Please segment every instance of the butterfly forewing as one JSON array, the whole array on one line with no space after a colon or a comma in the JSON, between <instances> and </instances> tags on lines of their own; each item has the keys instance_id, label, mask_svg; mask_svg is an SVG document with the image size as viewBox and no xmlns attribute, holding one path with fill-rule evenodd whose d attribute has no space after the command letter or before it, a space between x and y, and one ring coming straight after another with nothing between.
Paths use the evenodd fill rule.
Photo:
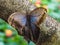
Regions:
<instances>
[{"instance_id":1,"label":"butterfly forewing","mask_svg":"<svg viewBox=\"0 0 60 45\"><path fill-rule=\"evenodd\" d=\"M44 18L44 14L46 11L46 9L42 7L38 8L37 8L30 13L31 17L31 23L38 23L40 19L42 19L43 16Z\"/></svg>"},{"instance_id":2,"label":"butterfly forewing","mask_svg":"<svg viewBox=\"0 0 60 45\"><path fill-rule=\"evenodd\" d=\"M25 25L26 25L26 20L27 22L26 18L26 14L18 12L14 12L16 13L11 14L9 18L8 19L8 23L12 26L18 30L19 34L22 34L22 30Z\"/></svg>"},{"instance_id":3,"label":"butterfly forewing","mask_svg":"<svg viewBox=\"0 0 60 45\"><path fill-rule=\"evenodd\" d=\"M8 23L10 20L14 20L13 21L18 23L22 26L25 26L26 22L26 17L24 13L23 14L19 12L16 12L12 14L8 20L9 20Z\"/></svg>"}]
</instances>

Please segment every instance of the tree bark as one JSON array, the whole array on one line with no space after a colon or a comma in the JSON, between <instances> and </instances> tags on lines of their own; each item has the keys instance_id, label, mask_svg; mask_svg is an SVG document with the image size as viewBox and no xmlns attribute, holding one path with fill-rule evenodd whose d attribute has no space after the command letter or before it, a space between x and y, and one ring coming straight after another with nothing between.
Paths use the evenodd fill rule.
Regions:
<instances>
[{"instance_id":1,"label":"tree bark","mask_svg":"<svg viewBox=\"0 0 60 45\"><path fill-rule=\"evenodd\" d=\"M37 7L34 6L34 5L29 2L29 0L0 0L0 18L1 18L7 21L8 18L10 14L12 14L14 12L22 12L26 13L26 11L30 12L32 10Z\"/></svg>"},{"instance_id":2,"label":"tree bark","mask_svg":"<svg viewBox=\"0 0 60 45\"><path fill-rule=\"evenodd\" d=\"M43 41L41 45L59 45L60 39L60 35L59 37L60 31L60 23L58 22L48 15L43 23L39 25L39 26L41 30L42 31L43 31L45 35L46 35L48 36L44 38L46 39L44 43L43 44ZM40 40L40 39L41 38L37 39ZM43 38L42 40L44 40ZM44 36L44 35L43 34L43 36ZM48 37L48 38L47 39L47 37ZM38 44L39 44L39 43L38 42Z\"/></svg>"}]
</instances>

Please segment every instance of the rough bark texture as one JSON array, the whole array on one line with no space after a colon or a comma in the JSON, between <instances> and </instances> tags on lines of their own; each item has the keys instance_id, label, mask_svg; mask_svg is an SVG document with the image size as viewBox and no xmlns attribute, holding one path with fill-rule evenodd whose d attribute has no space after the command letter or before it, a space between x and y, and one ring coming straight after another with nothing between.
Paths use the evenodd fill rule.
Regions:
<instances>
[{"instance_id":1,"label":"rough bark texture","mask_svg":"<svg viewBox=\"0 0 60 45\"><path fill-rule=\"evenodd\" d=\"M44 34L47 34L49 38L46 37L46 39L47 41L41 44L44 45L59 45L60 39L60 35L59 37L60 32L60 28L58 27L60 27L60 23L55 20L49 16L47 16L45 21L40 25L40 29L46 33Z\"/></svg>"},{"instance_id":2,"label":"rough bark texture","mask_svg":"<svg viewBox=\"0 0 60 45\"><path fill-rule=\"evenodd\" d=\"M10 14L12 14L13 12L23 12L26 13L26 10L28 10L29 13L31 10L33 10L34 8L37 8L29 2L29 0L0 0L0 18L1 18L7 21L8 17L10 16ZM47 38L45 39L46 40L45 42L40 42L41 43L41 45L60 45L60 35L59 34L60 34L60 23L58 23L57 21L50 17L50 16L47 16L45 21L39 26L44 33L44 34L47 34L49 36L48 41ZM44 40L44 38L42 40ZM39 43L37 44L38 45ZM43 36L44 37L44 35ZM40 39L41 39L41 38ZM39 42L39 41L38 41Z\"/></svg>"},{"instance_id":3,"label":"rough bark texture","mask_svg":"<svg viewBox=\"0 0 60 45\"><path fill-rule=\"evenodd\" d=\"M3 18L4 20L8 20L7 19L11 13L12 14L14 12L22 12L26 13L27 9L28 11L28 12L34 9L36 7L30 3L29 0L0 0L0 18Z\"/></svg>"}]
</instances>

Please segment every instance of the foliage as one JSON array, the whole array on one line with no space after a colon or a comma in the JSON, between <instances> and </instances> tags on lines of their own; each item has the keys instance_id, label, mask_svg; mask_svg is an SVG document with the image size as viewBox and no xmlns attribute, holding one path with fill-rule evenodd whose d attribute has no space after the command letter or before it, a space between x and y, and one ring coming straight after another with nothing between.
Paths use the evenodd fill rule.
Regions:
<instances>
[{"instance_id":1,"label":"foliage","mask_svg":"<svg viewBox=\"0 0 60 45\"><path fill-rule=\"evenodd\" d=\"M30 43L29 43L25 40L23 36L19 35L18 36L17 30L12 27L4 21L1 19L0 20L0 45L36 45L34 43L30 41Z\"/></svg>"}]
</instances>

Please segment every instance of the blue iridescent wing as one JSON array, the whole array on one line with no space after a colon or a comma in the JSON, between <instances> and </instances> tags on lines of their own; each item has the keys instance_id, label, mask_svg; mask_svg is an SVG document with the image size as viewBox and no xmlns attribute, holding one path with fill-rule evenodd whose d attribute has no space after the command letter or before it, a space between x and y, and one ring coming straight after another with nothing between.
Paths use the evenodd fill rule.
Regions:
<instances>
[{"instance_id":1,"label":"blue iridescent wing","mask_svg":"<svg viewBox=\"0 0 60 45\"><path fill-rule=\"evenodd\" d=\"M31 17L31 23L38 23L41 18L43 17L46 10L45 8L41 7L39 8L37 8L30 13Z\"/></svg>"},{"instance_id":2,"label":"blue iridescent wing","mask_svg":"<svg viewBox=\"0 0 60 45\"><path fill-rule=\"evenodd\" d=\"M18 30L19 34L22 34L22 29L26 24L27 19L26 21L26 15L24 13L16 12L14 13L9 17L8 22L9 24Z\"/></svg>"},{"instance_id":3,"label":"blue iridescent wing","mask_svg":"<svg viewBox=\"0 0 60 45\"><path fill-rule=\"evenodd\" d=\"M33 33L34 40L38 41L37 40L39 36L40 32L39 30L41 29L37 27L38 23L40 24L42 22L43 18L45 15L44 14L46 10L44 9L46 8L39 7L41 8L37 8L30 13L31 17L30 16L31 20L30 18L31 23L32 35Z\"/></svg>"},{"instance_id":4,"label":"blue iridescent wing","mask_svg":"<svg viewBox=\"0 0 60 45\"><path fill-rule=\"evenodd\" d=\"M42 22L45 15L44 16L46 9L42 7L34 9L30 14L31 16L31 26L32 30L35 30L37 25L41 24L41 22Z\"/></svg>"},{"instance_id":5,"label":"blue iridescent wing","mask_svg":"<svg viewBox=\"0 0 60 45\"><path fill-rule=\"evenodd\" d=\"M24 13L16 12L14 13L9 17L8 22L11 23L9 22L14 23L15 23L15 22L22 26L25 26L27 20L26 19L26 15Z\"/></svg>"}]
</instances>

